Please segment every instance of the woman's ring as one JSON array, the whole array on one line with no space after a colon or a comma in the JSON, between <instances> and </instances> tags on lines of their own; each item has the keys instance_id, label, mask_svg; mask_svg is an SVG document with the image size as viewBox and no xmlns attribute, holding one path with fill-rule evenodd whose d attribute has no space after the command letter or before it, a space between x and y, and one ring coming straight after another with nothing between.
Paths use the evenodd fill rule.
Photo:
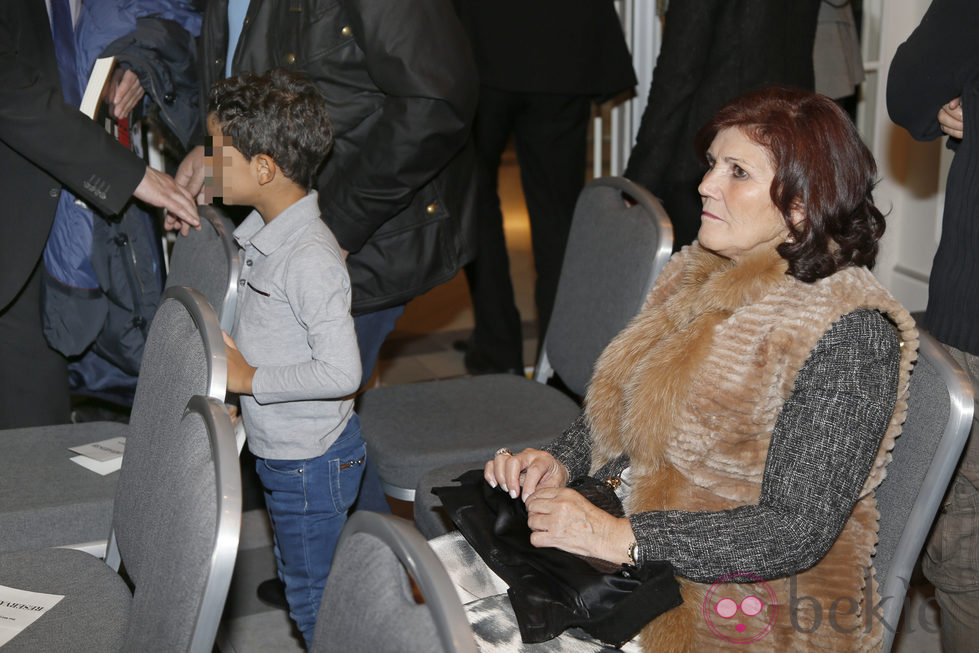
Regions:
<instances>
[{"instance_id":1,"label":"woman's ring","mask_svg":"<svg viewBox=\"0 0 979 653\"><path fill-rule=\"evenodd\" d=\"M496 451L495 455L503 455L512 456L512 452L507 448L505 447L501 447Z\"/></svg>"}]
</instances>

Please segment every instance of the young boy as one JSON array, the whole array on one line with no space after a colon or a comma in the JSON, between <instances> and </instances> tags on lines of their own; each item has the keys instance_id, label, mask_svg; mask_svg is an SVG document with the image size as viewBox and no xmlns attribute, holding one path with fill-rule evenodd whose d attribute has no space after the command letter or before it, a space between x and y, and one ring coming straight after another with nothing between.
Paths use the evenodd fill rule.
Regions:
<instances>
[{"instance_id":1,"label":"young boy","mask_svg":"<svg viewBox=\"0 0 979 653\"><path fill-rule=\"evenodd\" d=\"M225 204L248 205L255 209L233 233L244 253L233 338L225 334L229 373L228 390L240 393L242 414L273 528L278 573L284 584L291 615L309 646L312 639L318 608L339 533L359 487L366 455L359 429L341 436L353 410L352 395L360 385L361 365L350 307L351 287L340 245L320 218L316 192L311 190L316 172L334 142L324 99L312 83L296 73L276 69L260 76L245 73L216 83L210 92L208 126L213 149L206 160L209 194L222 197Z\"/></svg>"}]
</instances>

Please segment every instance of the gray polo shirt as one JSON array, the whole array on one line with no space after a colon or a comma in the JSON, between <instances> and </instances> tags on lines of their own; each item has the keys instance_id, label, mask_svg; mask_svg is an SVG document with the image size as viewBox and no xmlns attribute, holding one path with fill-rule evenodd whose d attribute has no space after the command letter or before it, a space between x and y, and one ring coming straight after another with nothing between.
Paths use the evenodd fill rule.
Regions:
<instances>
[{"instance_id":1,"label":"gray polo shirt","mask_svg":"<svg viewBox=\"0 0 979 653\"><path fill-rule=\"evenodd\" d=\"M316 192L309 193L266 225L258 211L253 211L233 233L243 253L233 337L245 360L257 369L253 381L253 396L241 395L241 407L250 449L257 457L279 459L307 459L322 455L335 441L352 415L353 401L347 397L358 389L362 371L351 311L351 285L340 247L328 227L320 220Z\"/></svg>"}]
</instances>

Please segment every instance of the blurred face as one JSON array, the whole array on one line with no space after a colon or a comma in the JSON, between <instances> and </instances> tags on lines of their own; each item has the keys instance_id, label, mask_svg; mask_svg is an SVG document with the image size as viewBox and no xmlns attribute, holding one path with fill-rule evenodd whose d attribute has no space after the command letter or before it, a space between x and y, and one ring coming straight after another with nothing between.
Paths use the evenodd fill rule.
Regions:
<instances>
[{"instance_id":1,"label":"blurred face","mask_svg":"<svg viewBox=\"0 0 979 653\"><path fill-rule=\"evenodd\" d=\"M767 150L753 142L737 127L722 129L715 137L706 155L709 168L698 188L703 204L698 240L702 246L737 263L750 255L781 244L789 233L782 215L772 202L770 194L774 173Z\"/></svg>"},{"instance_id":2,"label":"blurred face","mask_svg":"<svg viewBox=\"0 0 979 653\"><path fill-rule=\"evenodd\" d=\"M221 197L224 203L228 205L242 204L250 205L249 191L255 182L250 170L250 163L231 143L230 137L224 136L215 115L208 115L207 125L211 144L205 150L205 198L209 204L214 197Z\"/></svg>"}]
</instances>

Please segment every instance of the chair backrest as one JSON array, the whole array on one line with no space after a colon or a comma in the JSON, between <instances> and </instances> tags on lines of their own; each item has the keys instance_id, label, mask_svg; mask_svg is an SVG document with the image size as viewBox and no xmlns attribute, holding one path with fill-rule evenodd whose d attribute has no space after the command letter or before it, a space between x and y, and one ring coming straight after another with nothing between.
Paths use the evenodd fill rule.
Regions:
<instances>
[{"instance_id":1,"label":"chair backrest","mask_svg":"<svg viewBox=\"0 0 979 653\"><path fill-rule=\"evenodd\" d=\"M239 251L233 239L234 226L230 219L213 206L199 206L198 210L201 221L200 231L192 229L187 236L177 235L165 287L188 286L202 293L217 313L221 327L229 333L233 325L240 265Z\"/></svg>"},{"instance_id":2,"label":"chair backrest","mask_svg":"<svg viewBox=\"0 0 979 653\"><path fill-rule=\"evenodd\" d=\"M351 515L341 535L330 574L323 594L311 651L318 652L352 650L388 653L415 651L474 653L477 649L464 610L449 576L421 534L411 523L398 517L365 511L357 511ZM425 600L420 604L415 601L407 578L411 575Z\"/></svg>"},{"instance_id":3,"label":"chair backrest","mask_svg":"<svg viewBox=\"0 0 979 653\"><path fill-rule=\"evenodd\" d=\"M171 287L165 291L149 329L139 375L127 434L124 464L133 448L151 448L177 428L189 400L194 395L207 396L223 402L226 394L227 374L226 352L216 314L201 293L186 287ZM120 480L115 501L116 510L134 506L138 499ZM114 520L105 561L116 569L119 564Z\"/></svg>"},{"instance_id":4,"label":"chair backrest","mask_svg":"<svg viewBox=\"0 0 979 653\"><path fill-rule=\"evenodd\" d=\"M888 651L892 645L912 571L949 484L972 426L974 405L972 388L966 375L935 339L925 332L920 332L918 360L911 374L907 416L901 436L897 439L885 478L875 493L880 514L878 546L873 563L882 599L881 612L884 619L884 652Z\"/></svg>"},{"instance_id":5,"label":"chair backrest","mask_svg":"<svg viewBox=\"0 0 979 653\"><path fill-rule=\"evenodd\" d=\"M117 499L114 514L115 531L124 567L135 588L124 650L155 651L193 651L209 653L212 649L230 584L239 538L241 519L241 481L232 425L223 403L198 395L191 398L181 419L173 430L159 430L154 442L128 443L119 481L119 492L133 495L134 501L121 502Z\"/></svg>"},{"instance_id":6,"label":"chair backrest","mask_svg":"<svg viewBox=\"0 0 979 653\"><path fill-rule=\"evenodd\" d=\"M656 277L668 260L672 252L673 234L671 222L657 199L644 188L622 177L605 177L593 181L585 186L577 202L562 267L552 315L535 372L535 379L544 382L554 370L573 393L584 395L595 361L608 344L639 311Z\"/></svg>"}]
</instances>

